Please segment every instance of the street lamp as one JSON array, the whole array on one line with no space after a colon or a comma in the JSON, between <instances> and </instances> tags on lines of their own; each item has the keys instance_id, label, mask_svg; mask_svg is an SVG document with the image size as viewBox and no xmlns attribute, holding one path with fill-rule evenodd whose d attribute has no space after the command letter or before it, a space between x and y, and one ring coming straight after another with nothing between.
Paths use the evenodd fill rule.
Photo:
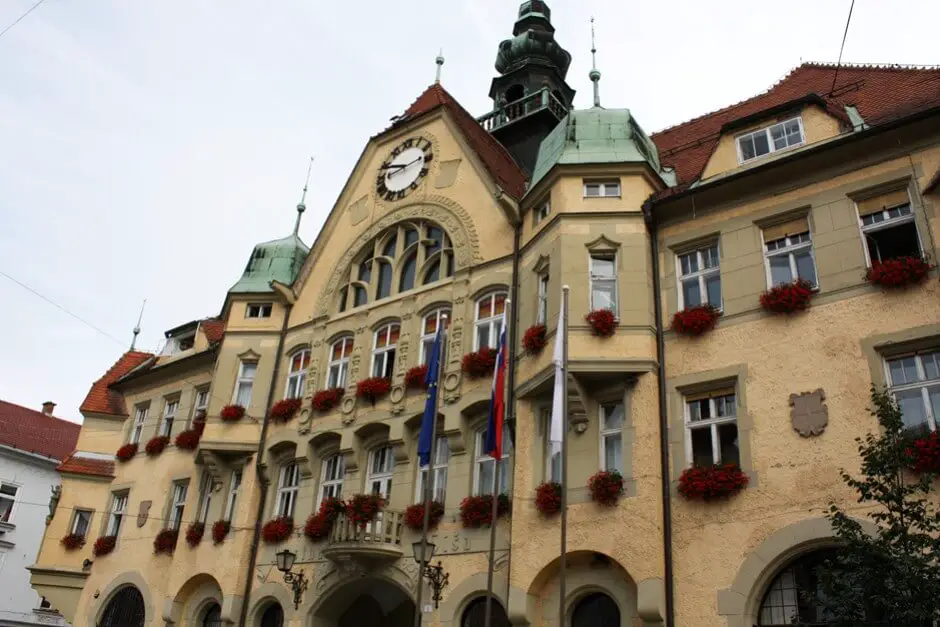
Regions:
<instances>
[{"instance_id":1,"label":"street lamp","mask_svg":"<svg viewBox=\"0 0 940 627\"><path fill-rule=\"evenodd\" d=\"M434 605L435 609L439 608L439 603L442 598L441 593L442 589L448 585L449 573L443 572L442 564L439 560L437 566L431 566L429 561L433 558L436 545L432 542L421 540L413 543L413 552L414 558L420 569L419 576L424 576L429 582L432 588ZM419 613L422 610L418 608Z\"/></svg>"},{"instance_id":2,"label":"street lamp","mask_svg":"<svg viewBox=\"0 0 940 627\"><path fill-rule=\"evenodd\" d=\"M294 594L294 600L295 610L299 608L303 593L307 588L308 582L302 570L296 573L291 572L296 559L296 553L285 549L276 554L276 561L278 569L284 574L284 579L285 583L290 584Z\"/></svg>"}]
</instances>

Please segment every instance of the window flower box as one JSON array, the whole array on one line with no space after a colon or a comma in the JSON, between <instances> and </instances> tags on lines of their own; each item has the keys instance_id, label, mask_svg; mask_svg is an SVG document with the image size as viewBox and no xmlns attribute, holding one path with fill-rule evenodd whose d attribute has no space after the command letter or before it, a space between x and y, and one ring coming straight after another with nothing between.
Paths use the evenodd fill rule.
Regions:
<instances>
[{"instance_id":1,"label":"window flower box","mask_svg":"<svg viewBox=\"0 0 940 627\"><path fill-rule=\"evenodd\" d=\"M201 541L204 535L205 529L205 524L201 522L193 522L188 527L185 536L186 541L190 547L196 547Z\"/></svg>"},{"instance_id":2,"label":"window flower box","mask_svg":"<svg viewBox=\"0 0 940 627\"><path fill-rule=\"evenodd\" d=\"M791 283L777 285L761 294L760 299L761 306L769 312L790 314L807 309L814 294L814 286L807 281L799 279Z\"/></svg>"},{"instance_id":3,"label":"window flower box","mask_svg":"<svg viewBox=\"0 0 940 627\"><path fill-rule=\"evenodd\" d=\"M865 280L888 289L894 289L916 284L922 282L927 276L932 267L927 260L917 257L906 256L882 261L874 261L865 274Z\"/></svg>"},{"instance_id":4,"label":"window flower box","mask_svg":"<svg viewBox=\"0 0 940 627\"><path fill-rule=\"evenodd\" d=\"M385 504L384 500L380 495L374 494L357 494L346 502L346 513L347 517L360 527L364 527L370 522L372 522Z\"/></svg>"},{"instance_id":5,"label":"window flower box","mask_svg":"<svg viewBox=\"0 0 940 627\"><path fill-rule=\"evenodd\" d=\"M384 396L390 391L391 383L389 379L382 377L373 377L368 379L362 380L357 383L356 393L358 397L369 400L373 406L378 399Z\"/></svg>"},{"instance_id":6,"label":"window flower box","mask_svg":"<svg viewBox=\"0 0 940 627\"><path fill-rule=\"evenodd\" d=\"M672 321L672 328L677 334L694 337L702 335L713 329L720 315L719 310L715 307L708 304L704 305L687 308L674 314Z\"/></svg>"},{"instance_id":7,"label":"window flower box","mask_svg":"<svg viewBox=\"0 0 940 627\"><path fill-rule=\"evenodd\" d=\"M405 525L410 529L417 532L423 532L425 506L424 502L411 505L407 508L404 515L405 521ZM430 511L428 527L429 530L436 529L443 517L445 512L443 503L436 501L432 501Z\"/></svg>"},{"instance_id":8,"label":"window flower box","mask_svg":"<svg viewBox=\"0 0 940 627\"><path fill-rule=\"evenodd\" d=\"M162 529L157 535L153 542L154 554L164 554L171 555L175 550L179 535L177 530L169 529Z\"/></svg>"},{"instance_id":9,"label":"window flower box","mask_svg":"<svg viewBox=\"0 0 940 627\"><path fill-rule=\"evenodd\" d=\"M176 436L175 443L178 448L184 450L195 450L197 447L201 437L201 430L197 430L194 422L194 427L195 428L183 431Z\"/></svg>"},{"instance_id":10,"label":"window flower box","mask_svg":"<svg viewBox=\"0 0 940 627\"><path fill-rule=\"evenodd\" d=\"M428 369L428 365L419 365L408 370L405 376L405 384L408 389L427 389L427 385L425 383L427 377Z\"/></svg>"},{"instance_id":11,"label":"window flower box","mask_svg":"<svg viewBox=\"0 0 940 627\"><path fill-rule=\"evenodd\" d=\"M732 496L736 494L746 487L749 481L748 476L733 464L710 466L694 466L684 470L680 477L678 489L679 493L689 500L700 500L709 501Z\"/></svg>"},{"instance_id":12,"label":"window flower box","mask_svg":"<svg viewBox=\"0 0 940 627\"><path fill-rule=\"evenodd\" d=\"M469 353L463 356L461 368L464 374L471 379L478 379L486 377L492 374L495 368L498 351L492 348L485 348L478 351Z\"/></svg>"},{"instance_id":13,"label":"window flower box","mask_svg":"<svg viewBox=\"0 0 940 627\"><path fill-rule=\"evenodd\" d=\"M68 551L72 551L80 548L85 545L85 535L70 533L63 537L60 542L63 547Z\"/></svg>"},{"instance_id":14,"label":"window flower box","mask_svg":"<svg viewBox=\"0 0 940 627\"><path fill-rule=\"evenodd\" d=\"M536 494L535 503L536 507L540 513L546 516L551 516L556 514L561 511L562 501L562 488L560 483L556 482L544 482L536 488Z\"/></svg>"},{"instance_id":15,"label":"window flower box","mask_svg":"<svg viewBox=\"0 0 940 627\"><path fill-rule=\"evenodd\" d=\"M309 516L305 524L303 532L306 537L315 542L321 541L329 536L332 530L332 521L328 520L321 512L316 514Z\"/></svg>"},{"instance_id":16,"label":"window flower box","mask_svg":"<svg viewBox=\"0 0 940 627\"><path fill-rule=\"evenodd\" d=\"M293 519L286 517L277 517L265 523L262 529L262 536L264 541L269 544L281 543L289 538L293 531Z\"/></svg>"},{"instance_id":17,"label":"window flower box","mask_svg":"<svg viewBox=\"0 0 940 627\"><path fill-rule=\"evenodd\" d=\"M940 474L940 432L934 431L924 437L914 440L906 450L906 453L910 460L910 466L913 471L917 473L927 473Z\"/></svg>"},{"instance_id":18,"label":"window flower box","mask_svg":"<svg viewBox=\"0 0 940 627\"><path fill-rule=\"evenodd\" d=\"M213 524L211 532L212 538L215 545L221 544L230 531L230 525L229 521L223 520L218 520Z\"/></svg>"},{"instance_id":19,"label":"window flower box","mask_svg":"<svg viewBox=\"0 0 940 627\"><path fill-rule=\"evenodd\" d=\"M617 470L612 471L600 471L594 474L588 481L588 486L591 497L594 502L607 506L615 506L623 493L624 483L623 477Z\"/></svg>"},{"instance_id":20,"label":"window flower box","mask_svg":"<svg viewBox=\"0 0 940 627\"><path fill-rule=\"evenodd\" d=\"M542 324L537 324L528 328L523 335L523 346L528 354L533 355L540 353L546 344L546 325Z\"/></svg>"},{"instance_id":21,"label":"window flower box","mask_svg":"<svg viewBox=\"0 0 940 627\"><path fill-rule=\"evenodd\" d=\"M460 516L463 527L468 528L476 528L492 525L492 495L480 495L463 498L460 507ZM497 518L509 515L511 511L511 501L507 495L503 494L498 496Z\"/></svg>"},{"instance_id":22,"label":"window flower box","mask_svg":"<svg viewBox=\"0 0 940 627\"><path fill-rule=\"evenodd\" d=\"M136 443L127 443L119 448L116 453L116 458L122 462L126 462L132 459L138 451L139 445Z\"/></svg>"},{"instance_id":23,"label":"window flower box","mask_svg":"<svg viewBox=\"0 0 940 627\"><path fill-rule=\"evenodd\" d=\"M340 515L346 512L346 503L341 499L334 497L325 497L321 503L319 513L327 520L331 523Z\"/></svg>"},{"instance_id":24,"label":"window flower box","mask_svg":"<svg viewBox=\"0 0 940 627\"><path fill-rule=\"evenodd\" d=\"M617 326L617 321L613 312L608 309L601 309L590 312L585 316L585 320L592 329L593 334L598 337L609 337L614 334Z\"/></svg>"},{"instance_id":25,"label":"window flower box","mask_svg":"<svg viewBox=\"0 0 940 627\"><path fill-rule=\"evenodd\" d=\"M169 437L165 436L156 436L148 441L145 447L145 451L147 455L152 457L157 456L164 451L169 442Z\"/></svg>"},{"instance_id":26,"label":"window flower box","mask_svg":"<svg viewBox=\"0 0 940 627\"><path fill-rule=\"evenodd\" d=\"M244 417L246 412L245 408L239 405L233 405L228 405L222 408L220 415L221 420L225 422L235 422L240 420Z\"/></svg>"},{"instance_id":27,"label":"window flower box","mask_svg":"<svg viewBox=\"0 0 940 627\"><path fill-rule=\"evenodd\" d=\"M112 535L110 536L100 536L95 542L93 546L93 556L100 557L110 554L115 549L117 537Z\"/></svg>"},{"instance_id":28,"label":"window flower box","mask_svg":"<svg viewBox=\"0 0 940 627\"><path fill-rule=\"evenodd\" d=\"M271 408L269 412L270 419L277 423L288 423L300 409L302 405L301 399L293 398L289 399L283 399L275 403Z\"/></svg>"},{"instance_id":29,"label":"window flower box","mask_svg":"<svg viewBox=\"0 0 940 627\"><path fill-rule=\"evenodd\" d=\"M341 400L345 392L344 388L338 387L319 391L313 396L312 403L313 408L319 412L327 412L333 409Z\"/></svg>"}]
</instances>

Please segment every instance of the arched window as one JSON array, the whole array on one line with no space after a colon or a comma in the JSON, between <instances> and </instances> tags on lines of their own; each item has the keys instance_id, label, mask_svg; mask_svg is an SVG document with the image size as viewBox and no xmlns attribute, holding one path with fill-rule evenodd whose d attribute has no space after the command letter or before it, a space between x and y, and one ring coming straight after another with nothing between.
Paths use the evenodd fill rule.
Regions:
<instances>
[{"instance_id":1,"label":"arched window","mask_svg":"<svg viewBox=\"0 0 940 627\"><path fill-rule=\"evenodd\" d=\"M343 482L345 478L345 458L340 454L335 454L326 459L322 463L319 497L317 503L317 510L322 501L327 497L340 498L342 495Z\"/></svg>"},{"instance_id":2,"label":"arched window","mask_svg":"<svg viewBox=\"0 0 940 627\"><path fill-rule=\"evenodd\" d=\"M218 603L213 603L204 611L202 621L199 623L201 627L222 627L221 608Z\"/></svg>"},{"instance_id":3,"label":"arched window","mask_svg":"<svg viewBox=\"0 0 940 627\"><path fill-rule=\"evenodd\" d=\"M758 618L758 625L762 627L821 627L828 624L835 624L834 617L828 615L812 600L820 597L821 592L815 570L825 560L834 556L834 550L822 550L807 554L788 564L773 580L762 601Z\"/></svg>"},{"instance_id":4,"label":"arched window","mask_svg":"<svg viewBox=\"0 0 940 627\"><path fill-rule=\"evenodd\" d=\"M383 256L394 258L396 254L397 250L397 235L393 235L386 243L382 251Z\"/></svg>"},{"instance_id":5,"label":"arched window","mask_svg":"<svg viewBox=\"0 0 940 627\"><path fill-rule=\"evenodd\" d=\"M276 503L274 515L280 517L293 518L297 498L299 489L299 469L296 462L291 461L281 467L278 482Z\"/></svg>"},{"instance_id":6,"label":"arched window","mask_svg":"<svg viewBox=\"0 0 940 627\"><path fill-rule=\"evenodd\" d=\"M279 604L275 603L266 609L261 618L260 627L283 627L284 623L284 614Z\"/></svg>"},{"instance_id":7,"label":"arched window","mask_svg":"<svg viewBox=\"0 0 940 627\"><path fill-rule=\"evenodd\" d=\"M500 334L504 323L505 303L507 296L505 292L496 292L488 295L477 301L474 344L474 350L480 350L484 348L497 348Z\"/></svg>"},{"instance_id":8,"label":"arched window","mask_svg":"<svg viewBox=\"0 0 940 627\"><path fill-rule=\"evenodd\" d=\"M290 359L290 363L285 398L302 398L304 391L306 370L309 365L310 359L310 351L307 349L302 349L294 352Z\"/></svg>"},{"instance_id":9,"label":"arched window","mask_svg":"<svg viewBox=\"0 0 940 627\"><path fill-rule=\"evenodd\" d=\"M586 596L577 603L572 614L571 627L617 627L621 625L619 607L608 595L601 593L594 593Z\"/></svg>"},{"instance_id":10,"label":"arched window","mask_svg":"<svg viewBox=\"0 0 940 627\"><path fill-rule=\"evenodd\" d=\"M420 362L423 365L427 364L442 315L447 315L447 322L445 328L449 328L450 320L450 309L442 308L432 312L425 316L423 323Z\"/></svg>"},{"instance_id":11,"label":"arched window","mask_svg":"<svg viewBox=\"0 0 940 627\"><path fill-rule=\"evenodd\" d=\"M103 612L99 627L144 627L145 611L143 598L139 590L132 586L126 586L118 591L111 599Z\"/></svg>"},{"instance_id":12,"label":"arched window","mask_svg":"<svg viewBox=\"0 0 940 627\"><path fill-rule=\"evenodd\" d=\"M391 378L394 372L395 360L397 345L400 333L400 326L396 323L387 325L381 328L375 333L372 365L372 377L380 377Z\"/></svg>"},{"instance_id":13,"label":"arched window","mask_svg":"<svg viewBox=\"0 0 940 627\"><path fill-rule=\"evenodd\" d=\"M391 264L383 261L378 263L379 270L378 275L378 282L376 298L379 299L386 298L390 296L392 292L393 272Z\"/></svg>"},{"instance_id":14,"label":"arched window","mask_svg":"<svg viewBox=\"0 0 940 627\"><path fill-rule=\"evenodd\" d=\"M354 341L352 337L345 337L334 342L331 347L326 388L341 388L346 387L349 367L349 360L353 349Z\"/></svg>"},{"instance_id":15,"label":"arched window","mask_svg":"<svg viewBox=\"0 0 940 627\"><path fill-rule=\"evenodd\" d=\"M414 288L416 275L417 263L416 255L412 254L405 261L402 267L399 288L399 292L404 292Z\"/></svg>"},{"instance_id":16,"label":"arched window","mask_svg":"<svg viewBox=\"0 0 940 627\"><path fill-rule=\"evenodd\" d=\"M484 627L485 623L486 605L486 597L480 597L472 601L465 609L461 618L460 627ZM491 601L491 618L490 625L493 627L511 627L511 624L502 605L497 599L493 598Z\"/></svg>"}]
</instances>

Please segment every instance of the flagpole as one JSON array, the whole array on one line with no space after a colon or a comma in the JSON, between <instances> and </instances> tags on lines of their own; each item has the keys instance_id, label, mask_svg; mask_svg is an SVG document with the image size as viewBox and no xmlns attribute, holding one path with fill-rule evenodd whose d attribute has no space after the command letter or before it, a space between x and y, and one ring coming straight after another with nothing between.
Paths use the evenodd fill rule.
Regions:
<instances>
[{"instance_id":1,"label":"flagpole","mask_svg":"<svg viewBox=\"0 0 940 627\"><path fill-rule=\"evenodd\" d=\"M562 288L562 328L555 331L562 334L562 408L561 493L561 520L559 582L559 608L558 627L566 625L565 615L566 605L566 570L567 532L567 484L568 470L567 461L568 439L567 435L568 429L568 325L569 287L565 284Z\"/></svg>"},{"instance_id":2,"label":"flagpole","mask_svg":"<svg viewBox=\"0 0 940 627\"><path fill-rule=\"evenodd\" d=\"M424 583L424 573L428 564L427 555L427 538L429 529L431 504L433 500L434 466L436 455L436 428L441 400L439 387L445 362L447 331L447 314L441 314L438 323L441 327L441 343L437 366L438 370L434 392L434 414L431 426L431 439L427 478L424 482L423 489L424 512L423 512L421 556L416 588L416 602L414 626L421 627L423 615L422 602ZM419 462L419 477L421 471Z\"/></svg>"},{"instance_id":3,"label":"flagpole","mask_svg":"<svg viewBox=\"0 0 940 627\"><path fill-rule=\"evenodd\" d=\"M495 550L499 492L502 448L500 448L500 459L494 460L494 481L491 508L491 516L488 561L487 586L484 620L484 627L491 627L492 621L491 617L493 594L493 584L495 565ZM509 311L512 305L511 300L506 298L503 322L505 330L509 315ZM504 360L508 358L508 353L514 345L508 338L506 344L506 352L503 356Z\"/></svg>"}]
</instances>

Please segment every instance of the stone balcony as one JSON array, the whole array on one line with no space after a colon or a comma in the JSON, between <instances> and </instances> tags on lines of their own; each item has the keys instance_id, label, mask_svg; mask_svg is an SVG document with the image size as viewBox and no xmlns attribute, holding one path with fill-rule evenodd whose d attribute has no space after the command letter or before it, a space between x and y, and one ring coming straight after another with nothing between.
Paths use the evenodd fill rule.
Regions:
<instances>
[{"instance_id":1,"label":"stone balcony","mask_svg":"<svg viewBox=\"0 0 940 627\"><path fill-rule=\"evenodd\" d=\"M403 556L402 535L404 524L404 512L386 509L381 512L375 520L364 526L356 524L344 514L338 516L334 523L326 545L322 551L323 556L335 562L355 561L365 565L397 560Z\"/></svg>"},{"instance_id":2,"label":"stone balcony","mask_svg":"<svg viewBox=\"0 0 940 627\"><path fill-rule=\"evenodd\" d=\"M480 117L476 120L489 132L497 131L523 119L538 115L552 115L556 121L561 121L567 115L568 111L564 104L546 87L523 98L504 105Z\"/></svg>"}]
</instances>

